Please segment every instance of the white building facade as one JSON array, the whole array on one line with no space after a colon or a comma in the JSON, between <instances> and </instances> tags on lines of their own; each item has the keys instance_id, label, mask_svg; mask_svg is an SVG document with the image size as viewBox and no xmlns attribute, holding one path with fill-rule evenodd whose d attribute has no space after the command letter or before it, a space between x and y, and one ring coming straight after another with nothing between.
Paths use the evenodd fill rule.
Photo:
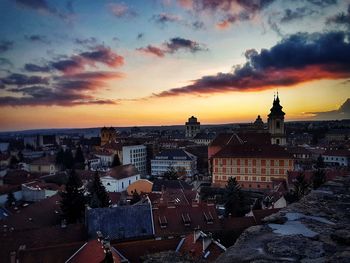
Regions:
<instances>
[{"instance_id":1,"label":"white building facade","mask_svg":"<svg viewBox=\"0 0 350 263\"><path fill-rule=\"evenodd\" d=\"M184 150L178 149L168 149L163 151L154 158L156 159L151 160L151 172L153 176L162 176L168 171L171 166L176 170L182 170L186 172L186 177L191 177L197 174L197 157L188 152Z\"/></svg>"},{"instance_id":2,"label":"white building facade","mask_svg":"<svg viewBox=\"0 0 350 263\"><path fill-rule=\"evenodd\" d=\"M133 183L140 179L140 175L136 168L132 165L123 165L113 168L108 172L106 176L101 177L101 181L107 192L121 192L126 191L128 186Z\"/></svg>"},{"instance_id":3,"label":"white building facade","mask_svg":"<svg viewBox=\"0 0 350 263\"><path fill-rule=\"evenodd\" d=\"M123 158L122 156L122 161L123 165L131 164L134 165L141 175L143 176L147 174L147 150L145 145L134 145L130 146L123 146L122 150Z\"/></svg>"}]
</instances>

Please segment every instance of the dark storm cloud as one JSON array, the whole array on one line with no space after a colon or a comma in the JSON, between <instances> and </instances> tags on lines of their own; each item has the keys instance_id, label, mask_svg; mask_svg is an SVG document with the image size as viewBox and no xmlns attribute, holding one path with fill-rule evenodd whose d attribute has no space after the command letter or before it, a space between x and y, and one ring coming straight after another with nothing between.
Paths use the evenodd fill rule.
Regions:
<instances>
[{"instance_id":1,"label":"dark storm cloud","mask_svg":"<svg viewBox=\"0 0 350 263\"><path fill-rule=\"evenodd\" d=\"M193 84L183 87L173 89L154 95L158 97L179 95L184 94L200 94L215 93L231 91L246 91L270 89L275 87L292 86L297 84L314 80L325 79L341 79L350 77L350 44L347 40L347 35L343 32L330 32L322 34L312 34L302 33L296 34L284 39L270 49L263 49L260 53L255 50L249 50L245 53L247 61L243 66L235 66L233 72L229 73L218 73L217 75L205 76L194 81Z\"/></svg>"},{"instance_id":2,"label":"dark storm cloud","mask_svg":"<svg viewBox=\"0 0 350 263\"><path fill-rule=\"evenodd\" d=\"M49 79L45 77L35 76L28 76L23 74L13 73L9 75L0 79L0 83L7 85L15 85L20 86L29 85L44 84L48 84L49 80Z\"/></svg>"},{"instance_id":3,"label":"dark storm cloud","mask_svg":"<svg viewBox=\"0 0 350 263\"><path fill-rule=\"evenodd\" d=\"M29 72L48 72L52 69L48 66L42 66L30 63L28 63L24 65L24 69Z\"/></svg>"},{"instance_id":4,"label":"dark storm cloud","mask_svg":"<svg viewBox=\"0 0 350 263\"><path fill-rule=\"evenodd\" d=\"M194 53L200 51L204 51L208 50L207 48L195 41L178 37L174 37L176 38L172 38L167 42L163 43L162 45L158 47L158 46L149 45L146 47L138 48L137 50L147 54L150 54L155 55L159 57L163 57L167 54L172 54L180 50L188 51L192 53Z\"/></svg>"},{"instance_id":5,"label":"dark storm cloud","mask_svg":"<svg viewBox=\"0 0 350 263\"><path fill-rule=\"evenodd\" d=\"M0 53L1 53L5 52L13 48L13 43L14 45L13 41L4 40L0 40Z\"/></svg>"}]
</instances>

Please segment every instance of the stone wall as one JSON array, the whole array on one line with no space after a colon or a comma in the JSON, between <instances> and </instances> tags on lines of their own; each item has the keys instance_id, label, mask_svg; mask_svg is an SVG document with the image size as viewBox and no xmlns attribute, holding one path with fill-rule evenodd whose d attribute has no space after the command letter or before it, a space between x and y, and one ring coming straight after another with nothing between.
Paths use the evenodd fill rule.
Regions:
<instances>
[{"instance_id":1,"label":"stone wall","mask_svg":"<svg viewBox=\"0 0 350 263\"><path fill-rule=\"evenodd\" d=\"M265 224L248 228L239 238L234 245L218 258L216 262L224 263L227 262L300 262L350 262L350 176L345 177L340 177L328 182L318 189L313 191L298 202L291 205L264 219Z\"/></svg>"}]
</instances>

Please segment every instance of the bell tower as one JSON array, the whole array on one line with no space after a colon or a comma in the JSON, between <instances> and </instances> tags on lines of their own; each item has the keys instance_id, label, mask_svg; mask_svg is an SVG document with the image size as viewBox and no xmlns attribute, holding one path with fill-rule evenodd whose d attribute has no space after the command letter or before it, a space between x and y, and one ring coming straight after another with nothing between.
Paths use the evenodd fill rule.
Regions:
<instances>
[{"instance_id":1,"label":"bell tower","mask_svg":"<svg viewBox=\"0 0 350 263\"><path fill-rule=\"evenodd\" d=\"M285 114L282 110L283 107L280 104L279 96L277 91L277 95L278 96L274 97L273 104L272 108L270 109L270 113L268 116L268 124L269 132L271 135L271 143L273 144L282 145L286 145L286 139L284 123L284 118Z\"/></svg>"}]
</instances>

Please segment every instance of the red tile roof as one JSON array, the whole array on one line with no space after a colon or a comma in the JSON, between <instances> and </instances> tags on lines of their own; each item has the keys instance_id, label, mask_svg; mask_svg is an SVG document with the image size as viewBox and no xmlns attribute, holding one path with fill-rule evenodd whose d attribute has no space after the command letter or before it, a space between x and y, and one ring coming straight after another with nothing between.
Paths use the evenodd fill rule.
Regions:
<instances>
[{"instance_id":1,"label":"red tile roof","mask_svg":"<svg viewBox=\"0 0 350 263\"><path fill-rule=\"evenodd\" d=\"M133 241L119 243L113 244L113 247L132 263L142 263L142 257L146 255L164 251L168 251L170 250L175 251L176 248L181 239L182 238L174 238L170 239L166 239L158 240L153 239Z\"/></svg>"},{"instance_id":2,"label":"red tile roof","mask_svg":"<svg viewBox=\"0 0 350 263\"><path fill-rule=\"evenodd\" d=\"M323 154L323 155L332 156L350 157L350 151L348 150L328 150L324 153Z\"/></svg>"},{"instance_id":3,"label":"red tile roof","mask_svg":"<svg viewBox=\"0 0 350 263\"><path fill-rule=\"evenodd\" d=\"M110 176L118 180L134 176L139 174L139 172L136 167L131 164L126 164L128 165L122 165L115 167L111 168L111 170L107 172L106 176Z\"/></svg>"},{"instance_id":4,"label":"red tile roof","mask_svg":"<svg viewBox=\"0 0 350 263\"><path fill-rule=\"evenodd\" d=\"M225 147L213 156L213 158L230 158L234 157L261 158L292 158L291 154L286 151L283 147L276 145L260 145L245 144L241 145L229 145Z\"/></svg>"},{"instance_id":5,"label":"red tile roof","mask_svg":"<svg viewBox=\"0 0 350 263\"><path fill-rule=\"evenodd\" d=\"M155 229L156 236L177 236L188 233L199 227L201 230L208 231L219 231L221 228L221 224L220 220L217 215L215 205L208 205L205 203L200 203L193 205L160 205L152 210Z\"/></svg>"},{"instance_id":6,"label":"red tile roof","mask_svg":"<svg viewBox=\"0 0 350 263\"><path fill-rule=\"evenodd\" d=\"M70 263L87 263L85 262L94 263L98 263L102 262L105 258L105 253L103 248L102 243L95 239L86 243L77 250L72 256L70 259L65 262ZM121 258L116 252L114 249L111 249L112 254L114 261L114 263L118 263L121 262Z\"/></svg>"}]
</instances>

